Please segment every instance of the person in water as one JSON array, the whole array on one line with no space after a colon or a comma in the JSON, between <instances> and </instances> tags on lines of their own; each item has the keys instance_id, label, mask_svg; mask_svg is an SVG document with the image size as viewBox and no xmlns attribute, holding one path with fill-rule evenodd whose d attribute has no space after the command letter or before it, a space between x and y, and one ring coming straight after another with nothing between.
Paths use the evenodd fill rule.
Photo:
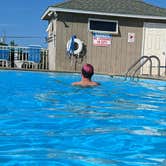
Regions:
<instances>
[{"instance_id":1,"label":"person in water","mask_svg":"<svg viewBox=\"0 0 166 166\"><path fill-rule=\"evenodd\" d=\"M92 65L90 64L86 64L84 65L83 66L81 72L81 77L82 75L81 81L72 83L72 85L77 86L96 86L100 84L91 80L91 79L94 73L94 69Z\"/></svg>"}]
</instances>

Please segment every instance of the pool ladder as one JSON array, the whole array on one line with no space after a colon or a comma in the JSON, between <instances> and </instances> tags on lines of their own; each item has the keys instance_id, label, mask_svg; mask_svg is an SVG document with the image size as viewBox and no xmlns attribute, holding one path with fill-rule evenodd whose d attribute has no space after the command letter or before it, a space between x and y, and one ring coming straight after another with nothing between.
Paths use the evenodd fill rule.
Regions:
<instances>
[{"instance_id":1,"label":"pool ladder","mask_svg":"<svg viewBox=\"0 0 166 166\"><path fill-rule=\"evenodd\" d=\"M134 64L133 63L125 74L125 79L127 79L129 72L133 69L135 69L132 75L130 75L130 78L134 78L136 74L141 68L142 67L149 61L150 63L149 72L149 76L152 76L152 66L153 68L152 63L152 59L156 59L157 61L157 66L158 70L157 75L159 78L160 74L160 60L157 56L153 55L149 56L143 56L137 60ZM141 60L143 60L144 58L144 60L137 68L134 67L136 67L137 64L141 62Z\"/></svg>"}]
</instances>

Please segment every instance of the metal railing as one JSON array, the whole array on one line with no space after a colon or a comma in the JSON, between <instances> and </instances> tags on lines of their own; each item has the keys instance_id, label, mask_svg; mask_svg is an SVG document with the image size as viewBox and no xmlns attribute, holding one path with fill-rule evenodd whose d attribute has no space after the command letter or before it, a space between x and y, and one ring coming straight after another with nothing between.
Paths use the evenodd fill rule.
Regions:
<instances>
[{"instance_id":1,"label":"metal railing","mask_svg":"<svg viewBox=\"0 0 166 166\"><path fill-rule=\"evenodd\" d=\"M152 59L156 59L157 61L157 66L158 70L157 75L159 78L160 74L160 60L157 56L153 55L151 56L143 56L137 60L134 64L132 64L128 70L125 75L126 80L127 79L129 72L133 71L133 74L130 75L130 77L134 78L136 74L148 61L150 62L149 71L149 76L152 76L152 66L153 68L152 63ZM139 63L144 59L145 59L140 65ZM136 65L139 64L139 66ZM135 71L134 69L135 67Z\"/></svg>"},{"instance_id":2,"label":"metal railing","mask_svg":"<svg viewBox=\"0 0 166 166\"><path fill-rule=\"evenodd\" d=\"M158 73L157 74L159 78L160 75L160 66L161 68L160 64L160 60L157 56L153 55L151 55L150 57L152 60L152 58L157 60L157 65ZM152 67L153 67L153 66L152 65Z\"/></svg>"},{"instance_id":3,"label":"metal railing","mask_svg":"<svg viewBox=\"0 0 166 166\"><path fill-rule=\"evenodd\" d=\"M44 70L48 70L48 50L44 48L37 46L21 47L15 46L0 46L0 68L26 69Z\"/></svg>"}]
</instances>

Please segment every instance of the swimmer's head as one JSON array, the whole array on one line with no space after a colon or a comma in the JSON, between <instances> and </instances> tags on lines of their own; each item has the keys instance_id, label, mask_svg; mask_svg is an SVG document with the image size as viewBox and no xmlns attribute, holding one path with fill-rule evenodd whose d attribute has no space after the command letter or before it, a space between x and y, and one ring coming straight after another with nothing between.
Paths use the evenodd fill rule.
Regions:
<instances>
[{"instance_id":1,"label":"swimmer's head","mask_svg":"<svg viewBox=\"0 0 166 166\"><path fill-rule=\"evenodd\" d=\"M82 68L82 75L86 78L92 79L91 78L94 73L94 69L92 65L90 64L85 64Z\"/></svg>"}]
</instances>

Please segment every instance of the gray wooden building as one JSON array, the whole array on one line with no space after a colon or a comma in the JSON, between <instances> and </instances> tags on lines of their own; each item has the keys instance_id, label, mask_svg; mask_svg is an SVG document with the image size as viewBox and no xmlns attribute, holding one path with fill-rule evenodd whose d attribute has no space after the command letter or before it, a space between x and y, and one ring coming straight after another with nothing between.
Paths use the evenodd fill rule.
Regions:
<instances>
[{"instance_id":1,"label":"gray wooden building","mask_svg":"<svg viewBox=\"0 0 166 166\"><path fill-rule=\"evenodd\" d=\"M42 17L42 19L48 21L48 26L47 30L48 34L49 64L49 69L57 71L80 71L82 64L86 63L90 63L95 66L95 71L101 73L120 74L124 74L130 66L132 64L140 57L144 55L150 56L151 55L155 55L160 58L162 67L161 74L165 73L166 59L166 9L157 7L146 3L141 0L70 0L63 3L56 4L47 8ZM74 35L83 42L79 55L71 56L67 55L67 45L72 35Z\"/></svg>"}]
</instances>

